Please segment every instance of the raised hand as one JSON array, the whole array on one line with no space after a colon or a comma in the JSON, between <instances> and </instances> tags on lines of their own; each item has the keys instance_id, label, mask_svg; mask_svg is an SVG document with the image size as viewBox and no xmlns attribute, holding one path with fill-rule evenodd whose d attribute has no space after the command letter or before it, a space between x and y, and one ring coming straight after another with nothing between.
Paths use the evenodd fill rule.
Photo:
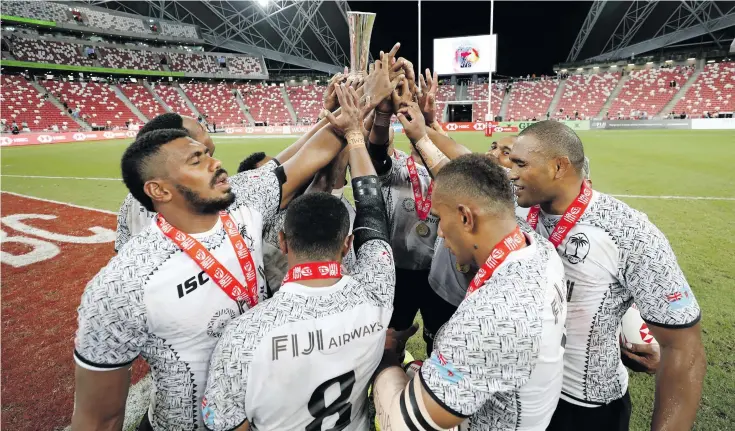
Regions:
<instances>
[{"instance_id":1,"label":"raised hand","mask_svg":"<svg viewBox=\"0 0 735 431\"><path fill-rule=\"evenodd\" d=\"M435 71L432 79L431 71L427 68L426 71L426 80L422 74L419 74L420 81L420 85L418 97L418 103L427 125L431 125L436 119L436 95L438 91L438 76Z\"/></svg>"},{"instance_id":2,"label":"raised hand","mask_svg":"<svg viewBox=\"0 0 735 431\"><path fill-rule=\"evenodd\" d=\"M398 59L396 63L400 65L404 72L406 78L408 82L409 89L411 94L414 95L417 93L416 84L416 78L413 64L409 61L402 57Z\"/></svg>"},{"instance_id":3,"label":"raised hand","mask_svg":"<svg viewBox=\"0 0 735 431\"><path fill-rule=\"evenodd\" d=\"M345 136L351 132L356 132L362 135L362 129L363 121L370 109L360 107L359 97L355 89L344 84L340 84L335 90L341 109L339 116L335 117L333 113L329 113L326 117L335 130L340 134Z\"/></svg>"},{"instance_id":4,"label":"raised hand","mask_svg":"<svg viewBox=\"0 0 735 431\"><path fill-rule=\"evenodd\" d=\"M331 112L335 111L339 106L337 96L335 91L336 87L342 83L347 78L348 74L348 69L346 66L344 69L344 73L338 73L333 76L330 80L325 91L323 103L323 107Z\"/></svg>"},{"instance_id":5,"label":"raised hand","mask_svg":"<svg viewBox=\"0 0 735 431\"><path fill-rule=\"evenodd\" d=\"M398 110L397 117L402 124L407 137L411 140L412 143L416 143L427 134L423 115L418 105L414 102L410 102Z\"/></svg>"},{"instance_id":6,"label":"raised hand","mask_svg":"<svg viewBox=\"0 0 735 431\"><path fill-rule=\"evenodd\" d=\"M393 92L391 97L394 110L398 110L403 107L407 106L409 103L413 102L413 94L410 90L409 82L408 79L404 79L400 85Z\"/></svg>"},{"instance_id":7,"label":"raised hand","mask_svg":"<svg viewBox=\"0 0 735 431\"><path fill-rule=\"evenodd\" d=\"M375 109L387 97L389 102L391 94L396 87L405 75L402 69L395 73L391 73L391 64L400 45L398 42L388 54L381 52L381 58L373 63L370 68L370 72L364 82L363 88L365 97L369 96L370 100L369 105L370 109Z\"/></svg>"}]
</instances>

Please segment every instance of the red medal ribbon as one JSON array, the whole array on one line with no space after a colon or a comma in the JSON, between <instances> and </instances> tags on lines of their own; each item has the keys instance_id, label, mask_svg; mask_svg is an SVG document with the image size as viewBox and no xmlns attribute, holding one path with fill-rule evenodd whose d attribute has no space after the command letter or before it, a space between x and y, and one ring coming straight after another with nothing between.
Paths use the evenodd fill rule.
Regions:
<instances>
[{"instance_id":1,"label":"red medal ribbon","mask_svg":"<svg viewBox=\"0 0 735 431\"><path fill-rule=\"evenodd\" d=\"M511 252L518 250L524 247L526 243L526 238L518 226L512 232L495 245L486 261L476 274L469 286L466 296L468 296L478 289L492 276L494 272L506 259Z\"/></svg>"},{"instance_id":2,"label":"red medal ribbon","mask_svg":"<svg viewBox=\"0 0 735 431\"><path fill-rule=\"evenodd\" d=\"M583 181L580 193L570 206L566 210L560 221L558 222L549 238L548 238L556 249L581 217L591 201L592 195L592 189L587 181ZM527 221L534 231L538 223L540 209L540 205L534 205L530 210L527 217Z\"/></svg>"},{"instance_id":3,"label":"red medal ribbon","mask_svg":"<svg viewBox=\"0 0 735 431\"><path fill-rule=\"evenodd\" d=\"M425 199L422 195L421 187L415 162L412 155L407 158L407 165L409 174L409 178L412 186L417 214L419 219L423 221L427 218L431 208L432 203L431 198L434 184L431 180L426 198Z\"/></svg>"},{"instance_id":4,"label":"red medal ribbon","mask_svg":"<svg viewBox=\"0 0 735 431\"><path fill-rule=\"evenodd\" d=\"M163 233L177 245L180 249L191 257L223 291L235 301L247 301L249 308L254 307L258 302L256 266L243 238L240 234L236 224L226 211L221 211L220 216L226 232L232 244L245 277L247 288L243 287L227 268L222 264L197 240L168 223L160 213L157 218L157 224Z\"/></svg>"},{"instance_id":5,"label":"red medal ribbon","mask_svg":"<svg viewBox=\"0 0 735 431\"><path fill-rule=\"evenodd\" d=\"M311 262L297 265L289 269L282 283L319 279L342 278L341 263L334 261L325 261L323 262Z\"/></svg>"}]
</instances>

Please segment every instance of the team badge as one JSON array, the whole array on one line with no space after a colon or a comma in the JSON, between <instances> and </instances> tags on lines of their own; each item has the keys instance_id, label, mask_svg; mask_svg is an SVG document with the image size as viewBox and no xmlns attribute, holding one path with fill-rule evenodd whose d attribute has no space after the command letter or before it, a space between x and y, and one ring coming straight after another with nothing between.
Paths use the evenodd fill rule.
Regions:
<instances>
[{"instance_id":1,"label":"team badge","mask_svg":"<svg viewBox=\"0 0 735 431\"><path fill-rule=\"evenodd\" d=\"M565 245L564 255L571 264L576 264L584 261L590 250L590 242L587 236L583 233L579 233L569 237Z\"/></svg>"},{"instance_id":2,"label":"team badge","mask_svg":"<svg viewBox=\"0 0 735 431\"><path fill-rule=\"evenodd\" d=\"M451 383L455 384L462 380L464 375L456 369L452 363L447 360L441 353L437 354L435 351L427 362L431 363L438 372L441 377Z\"/></svg>"}]
</instances>

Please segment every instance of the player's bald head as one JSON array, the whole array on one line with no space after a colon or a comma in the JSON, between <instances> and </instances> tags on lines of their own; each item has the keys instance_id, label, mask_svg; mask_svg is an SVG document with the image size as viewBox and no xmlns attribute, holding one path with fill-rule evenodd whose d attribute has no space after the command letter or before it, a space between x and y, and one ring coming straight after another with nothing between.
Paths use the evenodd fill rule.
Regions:
<instances>
[{"instance_id":1,"label":"player's bald head","mask_svg":"<svg viewBox=\"0 0 735 431\"><path fill-rule=\"evenodd\" d=\"M579 137L571 128L560 122L551 120L536 122L519 133L519 138L523 143L524 146L529 146L534 147L529 149L536 151L548 160L561 157L566 157L577 173L581 175L584 170L584 162L585 158L583 144ZM522 139L530 137L534 139Z\"/></svg>"},{"instance_id":2,"label":"player's bald head","mask_svg":"<svg viewBox=\"0 0 735 431\"><path fill-rule=\"evenodd\" d=\"M479 210L499 214L512 214L514 210L513 192L512 187L504 169L481 154L472 153L461 156L453 160L442 168L436 177L436 193L438 198L443 204L451 206L458 204L470 205L474 206Z\"/></svg>"}]
</instances>

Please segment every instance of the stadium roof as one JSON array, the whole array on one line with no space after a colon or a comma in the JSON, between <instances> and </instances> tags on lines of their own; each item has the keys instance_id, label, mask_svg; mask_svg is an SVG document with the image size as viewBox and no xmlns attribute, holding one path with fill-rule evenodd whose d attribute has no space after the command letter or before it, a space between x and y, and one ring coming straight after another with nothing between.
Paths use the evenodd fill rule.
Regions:
<instances>
[{"instance_id":1,"label":"stadium roof","mask_svg":"<svg viewBox=\"0 0 735 431\"><path fill-rule=\"evenodd\" d=\"M314 70L329 73L336 73L349 63L349 40L347 20L347 13L350 9L346 0L334 1L313 0L307 1L290 0L228 1L162 1L156 0L130 1L86 0L84 3L147 17L198 25L204 40L212 51L224 50L241 53L261 55L265 58L269 69L277 73L283 71Z\"/></svg>"},{"instance_id":2,"label":"stadium roof","mask_svg":"<svg viewBox=\"0 0 735 431\"><path fill-rule=\"evenodd\" d=\"M627 58L671 47L710 45L726 51L735 36L735 1L615 1L598 0L593 2L587 17L567 58L567 62L583 61L607 61Z\"/></svg>"}]
</instances>

